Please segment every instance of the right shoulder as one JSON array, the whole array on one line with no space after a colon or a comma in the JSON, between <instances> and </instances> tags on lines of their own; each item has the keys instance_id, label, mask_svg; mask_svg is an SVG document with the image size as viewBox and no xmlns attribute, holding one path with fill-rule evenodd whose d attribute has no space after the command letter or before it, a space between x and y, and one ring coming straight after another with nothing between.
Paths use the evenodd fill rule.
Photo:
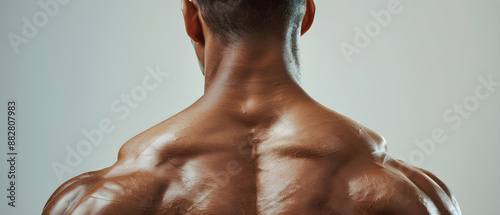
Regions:
<instances>
[{"instance_id":1,"label":"right shoulder","mask_svg":"<svg viewBox=\"0 0 500 215\"><path fill-rule=\"evenodd\" d=\"M360 211L360 209L370 214L386 214L429 215L439 214L448 215L461 215L459 206L455 199L446 186L435 176L424 170L416 168L403 162L387 158L383 164L370 163L357 165L357 167L351 167L352 171L348 174L347 185L346 185L352 206Z\"/></svg>"}]
</instances>

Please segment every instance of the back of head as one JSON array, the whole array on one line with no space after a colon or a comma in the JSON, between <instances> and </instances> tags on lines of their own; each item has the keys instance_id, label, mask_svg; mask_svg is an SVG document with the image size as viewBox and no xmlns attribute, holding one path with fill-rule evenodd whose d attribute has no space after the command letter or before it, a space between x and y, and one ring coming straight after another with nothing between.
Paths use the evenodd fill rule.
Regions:
<instances>
[{"instance_id":1,"label":"back of head","mask_svg":"<svg viewBox=\"0 0 500 215\"><path fill-rule=\"evenodd\" d=\"M305 4L306 0L198 0L203 19L214 35L224 40L229 42L249 37L283 36L291 28L298 28L300 22L305 12Z\"/></svg>"}]
</instances>

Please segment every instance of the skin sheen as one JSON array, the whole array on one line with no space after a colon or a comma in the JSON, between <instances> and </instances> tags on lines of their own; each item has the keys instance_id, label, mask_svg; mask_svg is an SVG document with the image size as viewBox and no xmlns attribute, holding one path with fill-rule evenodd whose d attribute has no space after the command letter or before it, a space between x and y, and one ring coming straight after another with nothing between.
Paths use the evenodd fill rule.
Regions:
<instances>
[{"instance_id":1,"label":"skin sheen","mask_svg":"<svg viewBox=\"0 0 500 215\"><path fill-rule=\"evenodd\" d=\"M117 162L110 167L99 171L86 173L69 180L56 190L47 202L42 215L94 214L98 215L179 214L212 214L216 215L252 214L273 215L277 214L388 215L461 215L459 205L443 182L431 173L389 157L386 152L386 142L380 135L348 118L318 104L301 88L297 53L292 50L297 48L299 37L309 29L314 19L315 7L313 0L307 0L304 17L298 27L286 32L280 37L249 39L226 46L212 34L199 13L199 7L196 1L183 0L182 6L187 32L193 41L197 55L205 75L205 94L187 109L129 140L120 150Z\"/></svg>"}]
</instances>

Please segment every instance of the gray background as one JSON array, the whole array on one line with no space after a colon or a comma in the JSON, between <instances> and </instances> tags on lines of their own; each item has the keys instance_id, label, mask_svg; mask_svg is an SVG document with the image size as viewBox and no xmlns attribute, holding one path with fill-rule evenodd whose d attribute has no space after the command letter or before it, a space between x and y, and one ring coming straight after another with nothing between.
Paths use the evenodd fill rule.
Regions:
<instances>
[{"instance_id":1,"label":"gray background","mask_svg":"<svg viewBox=\"0 0 500 215\"><path fill-rule=\"evenodd\" d=\"M7 36L9 32L21 34L22 16L30 19L42 9L37 5L38 1L18 0L3 0L0 4L0 114L5 120L7 99L18 100L18 150L18 200L16 209L7 208L6 190L7 185L6 140L6 121L0 123L0 181L0 213L12 215L40 214L44 204L51 194L60 184L50 165L54 162L65 162L66 146L74 147L85 138L81 130L97 128L100 120L110 118L116 127L114 132L105 135L103 144L95 147L72 172L63 175L65 180L82 173L103 168L114 163L119 147L131 137L182 110L202 95L203 79L189 41L184 32L180 9L180 1L160 0L132 1L128 0L86 1L71 1L60 8L28 43L19 45L19 54L14 52ZM362 27L374 20L369 11L387 9L388 0L381 1L317 0L317 14L314 26L301 42L304 87L311 95L324 105L350 117L384 135L388 139L390 155L412 162L409 155L423 153L414 141L430 138L434 129L442 127L448 139L444 142L437 144L434 152L419 160L416 164L433 172L446 182L457 198L465 214L497 214L500 208L500 175L499 171L500 157L500 88L473 110L458 129L452 129L453 123L444 122L443 114L455 104L462 104L467 97L474 95L474 90L479 84L478 77L492 75L494 80L500 81L500 0L465 0L419 1L401 0L403 12L392 16L391 23L382 29L360 53L352 56L352 62L348 64L339 46L340 42L353 43L355 26ZM122 121L109 105L123 94L129 94L147 73L144 67L157 65L170 75Z\"/></svg>"}]
</instances>

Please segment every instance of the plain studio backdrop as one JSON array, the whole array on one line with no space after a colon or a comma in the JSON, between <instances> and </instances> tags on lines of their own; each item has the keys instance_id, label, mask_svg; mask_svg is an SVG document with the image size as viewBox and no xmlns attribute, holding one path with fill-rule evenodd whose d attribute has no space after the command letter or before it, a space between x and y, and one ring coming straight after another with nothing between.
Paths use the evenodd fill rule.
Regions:
<instances>
[{"instance_id":1,"label":"plain studio backdrop","mask_svg":"<svg viewBox=\"0 0 500 215\"><path fill-rule=\"evenodd\" d=\"M190 42L184 30L179 1L163 0L132 1L128 0L86 1L17 0L0 2L0 119L0 189L0 213L12 215L40 214L47 199L62 182L82 173L107 167L115 163L120 145L134 136L184 109L203 94L203 79ZM423 1L399 0L362 1L340 0L317 0L317 14L314 26L301 40L303 86L311 96L326 106L348 116L382 134L387 140L391 155L433 172L446 182L458 200L465 214L497 214L500 210L500 155L500 86L492 82L500 82L500 1L493 0ZM9 187L7 153L7 102L11 99L17 100L16 208L8 206Z\"/></svg>"}]
</instances>

